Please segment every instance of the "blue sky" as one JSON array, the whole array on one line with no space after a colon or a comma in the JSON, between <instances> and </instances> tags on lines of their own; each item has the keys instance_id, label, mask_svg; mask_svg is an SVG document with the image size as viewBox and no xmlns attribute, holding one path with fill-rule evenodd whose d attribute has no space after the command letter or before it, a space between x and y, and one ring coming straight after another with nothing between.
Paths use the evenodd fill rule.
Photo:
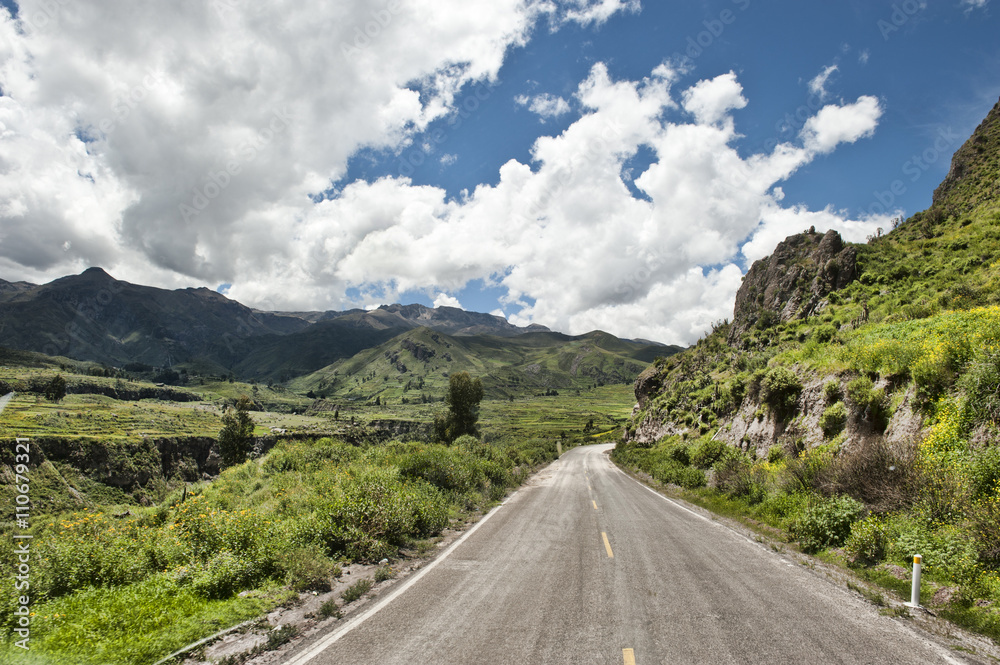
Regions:
<instances>
[{"instance_id":1,"label":"blue sky","mask_svg":"<svg viewBox=\"0 0 1000 665\"><path fill-rule=\"evenodd\" d=\"M0 53L0 158L7 158L7 186L0 185L0 277L40 282L98 264L119 278L167 287L225 285L229 297L267 309L343 309L399 301L458 305L574 333L600 328L622 336L690 344L715 321L730 315L740 274L786 235L815 224L859 241L894 216L924 210L956 150L1000 97L1000 27L990 0L819 3L712 0L686 3L592 0L468 3L422 0L306 2L294 10L233 0L213 9L81 0L49 4L26 1L2 22L8 45Z\"/></svg>"}]
</instances>

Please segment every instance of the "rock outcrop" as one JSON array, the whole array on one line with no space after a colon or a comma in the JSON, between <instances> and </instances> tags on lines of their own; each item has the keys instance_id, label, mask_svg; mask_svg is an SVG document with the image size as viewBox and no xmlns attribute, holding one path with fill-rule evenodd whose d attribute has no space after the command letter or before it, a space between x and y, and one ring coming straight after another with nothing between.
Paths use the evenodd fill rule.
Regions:
<instances>
[{"instance_id":1,"label":"rock outcrop","mask_svg":"<svg viewBox=\"0 0 1000 665\"><path fill-rule=\"evenodd\" d=\"M741 336L756 325L807 317L818 312L822 306L823 299L830 293L846 286L857 277L856 249L852 246L846 246L838 232L831 230L822 236L811 229L807 232L790 236L777 245L772 255L754 262L737 293L733 321L728 340L730 344L735 344Z\"/></svg>"}]
</instances>

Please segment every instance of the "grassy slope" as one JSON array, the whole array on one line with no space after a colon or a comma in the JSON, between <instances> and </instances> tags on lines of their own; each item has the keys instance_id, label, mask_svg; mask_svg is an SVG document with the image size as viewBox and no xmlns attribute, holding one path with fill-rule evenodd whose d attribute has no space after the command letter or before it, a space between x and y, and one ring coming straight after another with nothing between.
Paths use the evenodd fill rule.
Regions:
<instances>
[{"instance_id":1,"label":"grassy slope","mask_svg":"<svg viewBox=\"0 0 1000 665\"><path fill-rule=\"evenodd\" d=\"M911 553L923 552L928 587L950 586L957 590L953 600L940 608L944 614L1000 641L1000 445L1000 279L1000 206L996 200L1000 172L1000 122L996 111L959 153L949 180L938 190L933 207L859 248L860 279L830 298L830 305L816 317L749 331L734 349L726 344L728 325L713 332L688 351L661 362L645 378L662 385L635 422L651 414L687 433L667 438L650 447L620 443L615 455L619 462L669 483L686 487L689 498L730 514L744 515L783 530L809 552L843 544L823 556L855 567L859 574L905 594L888 572L892 565L907 567ZM830 377L822 423L830 426L823 445L810 450L772 448L766 459L755 459L711 441L711 434L734 418L737 408L757 408L757 418L799 422L794 403L801 385ZM904 401L922 417L925 436L893 448L877 436ZM844 446L844 423L835 418L838 408L862 442ZM783 395L791 395L792 413L778 415ZM713 489L703 488L709 468L714 476ZM858 319L867 307L868 322Z\"/></svg>"},{"instance_id":2,"label":"grassy slope","mask_svg":"<svg viewBox=\"0 0 1000 665\"><path fill-rule=\"evenodd\" d=\"M655 347L624 341L599 332L579 337L570 337L554 333L531 333L511 338L484 336L453 337L421 327L395 338L386 343L289 383L290 388L301 393L312 390L331 399L386 402L421 401L423 397L444 394L450 373L465 371L482 378L487 398L521 397L553 390L583 390L599 385L630 383L648 362L646 358L655 353L670 355L677 347Z\"/></svg>"}]
</instances>

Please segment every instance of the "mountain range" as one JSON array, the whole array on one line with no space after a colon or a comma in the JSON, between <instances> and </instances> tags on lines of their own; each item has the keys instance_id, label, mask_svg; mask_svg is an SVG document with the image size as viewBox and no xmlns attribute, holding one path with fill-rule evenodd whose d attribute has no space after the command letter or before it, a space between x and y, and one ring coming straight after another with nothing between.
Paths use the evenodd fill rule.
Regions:
<instances>
[{"instance_id":1,"label":"mountain range","mask_svg":"<svg viewBox=\"0 0 1000 665\"><path fill-rule=\"evenodd\" d=\"M284 383L298 377L295 385L328 390L333 373L351 373L346 364L361 353L362 357L349 366L380 377L382 368L369 367L372 357L395 357L393 366L422 367L422 359L409 353L408 347L434 349L436 377L421 383L436 387L441 373L464 370L498 372L486 383L498 389L512 380L499 378L509 363L528 368L524 386L555 388L579 384L630 381L655 357L669 355L681 349L642 341L621 340L600 331L579 337L558 334L540 325L518 327L499 316L446 307L429 308L422 305L385 305L373 310L306 312L270 312L253 309L208 288L168 290L117 280L102 269L97 267L41 285L0 280L0 346L93 362L139 372L160 369L184 370L191 375L235 376L242 379ZM544 349L558 355L600 352L588 362L570 360L563 370L531 374L537 359L525 351Z\"/></svg>"}]
</instances>

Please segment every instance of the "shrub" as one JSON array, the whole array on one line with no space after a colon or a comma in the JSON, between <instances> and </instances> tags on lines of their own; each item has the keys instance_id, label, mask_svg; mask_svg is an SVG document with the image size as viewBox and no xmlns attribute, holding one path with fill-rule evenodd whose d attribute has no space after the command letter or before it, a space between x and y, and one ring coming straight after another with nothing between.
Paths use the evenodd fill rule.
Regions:
<instances>
[{"instance_id":1,"label":"shrub","mask_svg":"<svg viewBox=\"0 0 1000 665\"><path fill-rule=\"evenodd\" d=\"M862 520L856 522L851 526L850 535L844 545L845 550L850 560L857 565L873 565L885 559L891 544L897 535L898 531L892 521L884 515L872 514Z\"/></svg>"},{"instance_id":2,"label":"shrub","mask_svg":"<svg viewBox=\"0 0 1000 665\"><path fill-rule=\"evenodd\" d=\"M975 503L970 512L970 530L976 542L979 560L983 563L995 569L1000 567L1000 484L998 484L991 495L983 497Z\"/></svg>"},{"instance_id":3,"label":"shrub","mask_svg":"<svg viewBox=\"0 0 1000 665\"><path fill-rule=\"evenodd\" d=\"M250 588L267 577L266 572L257 562L236 555L228 551L222 551L212 557L203 568L192 576L191 583L194 591L205 598L212 599L226 598L241 590Z\"/></svg>"},{"instance_id":4,"label":"shrub","mask_svg":"<svg viewBox=\"0 0 1000 665\"><path fill-rule=\"evenodd\" d=\"M857 419L868 423L877 431L884 431L888 423L888 399L883 389L875 389L872 380L865 376L861 376L848 383L847 390L847 397L854 406L853 413Z\"/></svg>"},{"instance_id":5,"label":"shrub","mask_svg":"<svg viewBox=\"0 0 1000 665\"><path fill-rule=\"evenodd\" d=\"M832 380L825 383L823 389L825 402L829 405L839 401L842 399L842 390L839 381Z\"/></svg>"},{"instance_id":6,"label":"shrub","mask_svg":"<svg viewBox=\"0 0 1000 665\"><path fill-rule=\"evenodd\" d=\"M947 525L935 528L921 520L901 526L899 535L894 539L889 549L888 556L900 563L910 563L914 554L920 554L923 559L923 564L928 572L951 573L959 573L970 563L975 561L977 555L975 543L956 527Z\"/></svg>"},{"instance_id":7,"label":"shrub","mask_svg":"<svg viewBox=\"0 0 1000 665\"><path fill-rule=\"evenodd\" d=\"M827 473L823 475L823 490L829 494L846 494L881 512L901 509L910 506L915 498L918 490L915 450L909 447L894 447L883 438L859 438L847 449L836 456Z\"/></svg>"},{"instance_id":8,"label":"shrub","mask_svg":"<svg viewBox=\"0 0 1000 665\"><path fill-rule=\"evenodd\" d=\"M766 498L766 491L763 485L753 472L753 465L750 459L744 455L726 456L716 465L715 484L718 489L729 496L742 498L752 505L760 503Z\"/></svg>"},{"instance_id":9,"label":"shrub","mask_svg":"<svg viewBox=\"0 0 1000 665\"><path fill-rule=\"evenodd\" d=\"M340 614L339 607L335 599L331 598L323 602L319 608L318 613L321 618L325 618L333 616L339 617Z\"/></svg>"},{"instance_id":10,"label":"shrub","mask_svg":"<svg viewBox=\"0 0 1000 665\"><path fill-rule=\"evenodd\" d=\"M799 518L790 525L790 532L799 542L803 550L808 553L814 553L829 547L842 545L850 535L852 523L856 521L864 514L865 506L851 497L841 496L823 500L807 508Z\"/></svg>"},{"instance_id":11,"label":"shrub","mask_svg":"<svg viewBox=\"0 0 1000 665\"><path fill-rule=\"evenodd\" d=\"M841 433L846 425L848 415L846 405L841 401L837 401L825 409L819 420L819 425L826 437L831 438Z\"/></svg>"},{"instance_id":12,"label":"shrub","mask_svg":"<svg viewBox=\"0 0 1000 665\"><path fill-rule=\"evenodd\" d=\"M340 568L331 561L318 546L292 548L285 553L280 562L280 567L284 571L286 584L296 591L304 591L308 590L325 591L330 590L330 578L340 574Z\"/></svg>"},{"instance_id":13,"label":"shrub","mask_svg":"<svg viewBox=\"0 0 1000 665\"><path fill-rule=\"evenodd\" d=\"M443 510L444 499L430 488L422 490L404 484L395 468L362 467L355 475L347 479L330 507L330 526L326 544L329 552L344 551L352 558L359 560L376 560L394 555L398 547L409 537L421 535L430 525L421 523L426 513L440 516Z\"/></svg>"},{"instance_id":14,"label":"shrub","mask_svg":"<svg viewBox=\"0 0 1000 665\"><path fill-rule=\"evenodd\" d=\"M760 384L760 397L772 410L779 419L785 419L792 415L796 410L798 398L802 389L802 385L797 375L786 367L778 366L769 369L763 377Z\"/></svg>"},{"instance_id":15,"label":"shrub","mask_svg":"<svg viewBox=\"0 0 1000 665\"><path fill-rule=\"evenodd\" d=\"M813 339L820 343L828 343L835 337L837 330L833 325L826 324L817 327L813 333Z\"/></svg>"},{"instance_id":16,"label":"shrub","mask_svg":"<svg viewBox=\"0 0 1000 665\"><path fill-rule=\"evenodd\" d=\"M702 469L708 469L724 456L729 447L725 442L704 437L691 447L689 456L690 464Z\"/></svg>"},{"instance_id":17,"label":"shrub","mask_svg":"<svg viewBox=\"0 0 1000 665\"><path fill-rule=\"evenodd\" d=\"M342 600L346 603L350 603L360 598L374 586L374 582L370 579L363 579L350 586L341 593Z\"/></svg>"}]
</instances>

